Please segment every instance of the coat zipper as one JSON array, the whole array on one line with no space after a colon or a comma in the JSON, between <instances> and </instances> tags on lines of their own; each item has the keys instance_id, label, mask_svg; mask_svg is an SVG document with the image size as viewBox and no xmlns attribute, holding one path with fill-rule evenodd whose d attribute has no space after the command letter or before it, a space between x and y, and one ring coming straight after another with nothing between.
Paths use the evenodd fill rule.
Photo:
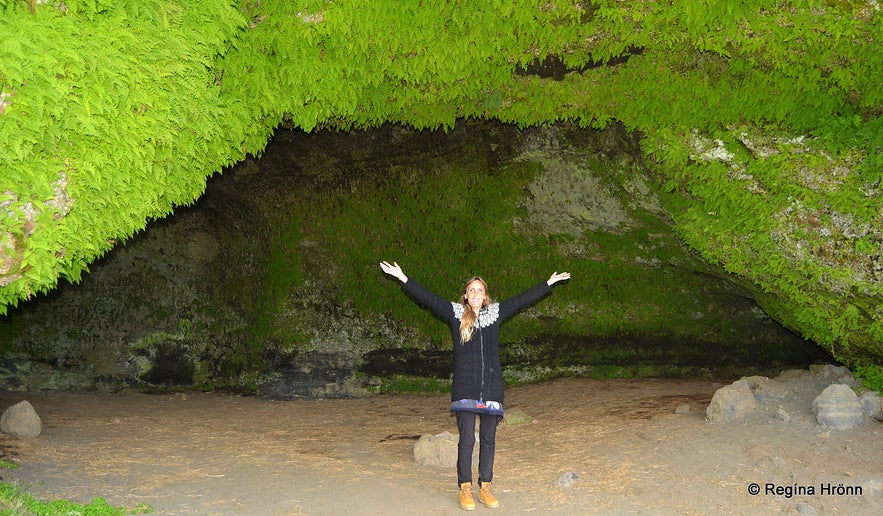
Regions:
<instances>
[{"instance_id":1,"label":"coat zipper","mask_svg":"<svg viewBox=\"0 0 883 516\"><path fill-rule=\"evenodd\" d=\"M477 320L478 324L480 343L481 367L480 395L480 401L484 401L485 370L485 357L483 341L483 333L480 318Z\"/></svg>"}]
</instances>

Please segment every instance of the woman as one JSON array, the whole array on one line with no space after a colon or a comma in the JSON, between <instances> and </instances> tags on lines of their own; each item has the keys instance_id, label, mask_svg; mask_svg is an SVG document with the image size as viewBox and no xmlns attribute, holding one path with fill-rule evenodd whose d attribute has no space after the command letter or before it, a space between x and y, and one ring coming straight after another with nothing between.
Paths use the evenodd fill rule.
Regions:
<instances>
[{"instance_id":1,"label":"woman","mask_svg":"<svg viewBox=\"0 0 883 516\"><path fill-rule=\"evenodd\" d=\"M499 503L491 491L495 445L496 428L503 415L503 380L499 355L498 339L500 324L521 310L548 294L555 283L570 278L570 273L553 273L548 280L518 295L500 303L491 303L486 282L477 276L466 282L458 303L451 302L433 293L414 280L407 277L398 264L384 261L379 264L383 271L401 281L406 292L449 324L454 345L454 372L451 396L452 402L451 411L456 414L459 436L457 469L460 507L466 510L475 510L475 504L472 491L472 455L474 447L476 418L480 418L479 477L479 501L488 507L498 507Z\"/></svg>"}]
</instances>

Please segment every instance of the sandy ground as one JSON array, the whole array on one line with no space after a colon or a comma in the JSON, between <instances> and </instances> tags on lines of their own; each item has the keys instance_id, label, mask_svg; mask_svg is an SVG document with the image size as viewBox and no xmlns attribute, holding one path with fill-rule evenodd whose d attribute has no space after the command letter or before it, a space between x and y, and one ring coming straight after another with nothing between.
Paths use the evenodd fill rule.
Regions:
<instances>
[{"instance_id":1,"label":"sandy ground","mask_svg":"<svg viewBox=\"0 0 883 516\"><path fill-rule=\"evenodd\" d=\"M111 504L130 507L148 503L157 515L460 514L454 469L416 465L412 456L416 436L457 430L447 410L448 395L391 395L361 399L278 402L219 394L193 393L169 395L37 393L1 393L0 410L27 398L44 420L43 434L28 440L0 434L0 449L21 467L1 472L6 482L21 482L34 496L87 501L101 496ZM507 409L517 409L533 417L533 422L499 428L494 488L503 506L494 510L478 505L476 513L643 514L883 514L883 424L870 419L849 431L825 430L814 423L810 407L788 407L793 419L764 418L742 423L714 424L705 421L705 408L721 382L703 381L565 379L507 390ZM760 495L749 494L751 483L760 485ZM675 411L688 404L687 414Z\"/></svg>"}]
</instances>

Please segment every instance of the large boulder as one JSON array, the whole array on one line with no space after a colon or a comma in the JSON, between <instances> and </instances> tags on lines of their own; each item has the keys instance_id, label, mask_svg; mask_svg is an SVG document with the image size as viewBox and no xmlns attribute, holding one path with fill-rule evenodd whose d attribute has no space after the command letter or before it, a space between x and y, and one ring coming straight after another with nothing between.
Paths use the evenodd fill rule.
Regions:
<instances>
[{"instance_id":1,"label":"large boulder","mask_svg":"<svg viewBox=\"0 0 883 516\"><path fill-rule=\"evenodd\" d=\"M0 418L0 430L6 433L26 438L30 438L39 436L42 430L42 423L41 419L32 405L29 401L24 400L6 409Z\"/></svg>"},{"instance_id":2,"label":"large boulder","mask_svg":"<svg viewBox=\"0 0 883 516\"><path fill-rule=\"evenodd\" d=\"M750 376L742 378L734 383L744 383L749 387L757 402L762 404L783 402L788 394L788 390L782 383L763 376Z\"/></svg>"},{"instance_id":3,"label":"large boulder","mask_svg":"<svg viewBox=\"0 0 883 516\"><path fill-rule=\"evenodd\" d=\"M414 458L417 463L423 465L450 468L455 468L457 464L458 446L458 436L447 431L434 435L426 434L420 437L414 447ZM476 445L473 451L473 464L477 464L478 458L478 435L476 432Z\"/></svg>"},{"instance_id":4,"label":"large boulder","mask_svg":"<svg viewBox=\"0 0 883 516\"><path fill-rule=\"evenodd\" d=\"M753 413L757 407L757 403L748 382L738 381L730 385L725 386L719 389L715 392L709 405L706 410L707 419L711 422L727 422L745 417Z\"/></svg>"},{"instance_id":5,"label":"large boulder","mask_svg":"<svg viewBox=\"0 0 883 516\"><path fill-rule=\"evenodd\" d=\"M863 420L862 404L855 392L845 384L834 384L827 387L812 403L812 409L820 425L837 429L850 429Z\"/></svg>"},{"instance_id":6,"label":"large boulder","mask_svg":"<svg viewBox=\"0 0 883 516\"><path fill-rule=\"evenodd\" d=\"M871 391L867 391L862 394L860 400L864 414L879 421L883 421L883 398L878 393Z\"/></svg>"}]
</instances>

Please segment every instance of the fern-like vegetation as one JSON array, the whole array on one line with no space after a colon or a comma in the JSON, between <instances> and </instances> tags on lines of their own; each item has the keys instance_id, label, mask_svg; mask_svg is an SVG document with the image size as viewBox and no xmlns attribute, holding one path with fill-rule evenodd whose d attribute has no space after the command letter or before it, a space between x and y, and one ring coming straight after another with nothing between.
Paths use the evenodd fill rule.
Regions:
<instances>
[{"instance_id":1,"label":"fern-like vegetation","mask_svg":"<svg viewBox=\"0 0 883 516\"><path fill-rule=\"evenodd\" d=\"M76 282L98 256L179 205L190 203L202 193L206 177L262 149L280 122L309 131L321 127L352 129L394 122L428 129L449 128L464 118L494 118L521 126L566 122L600 129L615 120L643 134L647 163L672 194L669 202L679 232L687 243L755 288L775 317L844 358L883 358L883 315L880 308L881 202L883 113L881 16L875 4L861 1L829 0L715 2L563 1L522 2L299 0L191 1L77 0L40 2L0 1L0 208L0 310L53 288L59 279ZM543 77L529 71L554 56L565 70L558 77ZM724 157L705 154L718 148Z\"/></svg>"}]
</instances>

